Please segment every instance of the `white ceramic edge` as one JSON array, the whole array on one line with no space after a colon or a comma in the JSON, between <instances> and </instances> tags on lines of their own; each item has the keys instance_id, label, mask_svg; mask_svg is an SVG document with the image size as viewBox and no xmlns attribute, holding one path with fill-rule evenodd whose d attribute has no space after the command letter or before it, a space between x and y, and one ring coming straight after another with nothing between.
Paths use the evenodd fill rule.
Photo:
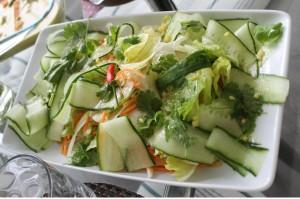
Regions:
<instances>
[{"instance_id":1,"label":"white ceramic edge","mask_svg":"<svg viewBox=\"0 0 300 199\"><path fill-rule=\"evenodd\" d=\"M272 155L273 157L272 168L272 174L263 184L259 183L257 187L253 186L249 188L244 186L239 188L237 186L227 185L211 185L199 184L199 186L194 182L187 182L169 181L158 179L146 178L131 176L127 176L117 173L92 170L87 171L87 170L83 168L65 164L58 163L51 161L46 161L50 164L53 165L60 167L60 166L71 169L76 170L87 172L94 173L98 175L103 175L125 179L140 181L154 182L156 183L173 185L175 186L188 187L211 188L232 190L249 191L260 191L265 190L271 186L274 180L277 166L278 155L280 139L282 123L283 113L284 106L281 106L279 112L279 116L276 123L276 141L276 146L274 146L275 151ZM290 47L291 23L291 19L289 14L285 12L276 10L235 10L221 9L219 10L197 10L181 11L186 13L203 12L210 13L208 12L219 13L247 13L251 14L256 13L276 13L280 15L284 15L287 20L287 26L285 30L287 35L287 52L283 58L284 59L283 72L286 77L288 70L289 55ZM170 14L176 11L169 11L167 12L158 12L152 13L131 15L113 16L102 17L101 20L113 19L120 19L124 17L128 17L149 16L163 14ZM76 22L88 22L90 19L82 19L74 21L70 22L67 22L50 26L41 31L37 39L36 43L40 43L39 42L44 31L57 28L62 27L66 24ZM33 53L30 58L28 64L30 64L35 53L38 49L35 48ZM20 94L21 87L20 87L16 96L16 99L18 99ZM25 71L24 77L27 75L29 68L28 66ZM6 125L4 133L9 126ZM21 84L25 83L23 79ZM96 18L91 20L97 20Z\"/></svg>"}]
</instances>

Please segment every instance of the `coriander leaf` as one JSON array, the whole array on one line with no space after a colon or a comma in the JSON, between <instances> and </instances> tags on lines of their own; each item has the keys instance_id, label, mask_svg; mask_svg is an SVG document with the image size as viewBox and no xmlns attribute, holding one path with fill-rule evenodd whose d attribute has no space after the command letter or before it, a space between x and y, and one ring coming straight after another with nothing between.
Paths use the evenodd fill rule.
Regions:
<instances>
[{"instance_id":1,"label":"coriander leaf","mask_svg":"<svg viewBox=\"0 0 300 199\"><path fill-rule=\"evenodd\" d=\"M133 45L137 44L141 42L140 38L137 36L133 36L135 35L128 37L123 40L121 46L121 48L123 52L129 47L132 45Z\"/></svg>"},{"instance_id":2,"label":"coriander leaf","mask_svg":"<svg viewBox=\"0 0 300 199\"><path fill-rule=\"evenodd\" d=\"M152 136L154 132L154 130L158 128L158 127L162 127L164 122L164 116L162 112L161 111L157 111L154 116L147 115L141 116L143 117L138 118L138 127L139 133L140 133L142 137L148 138Z\"/></svg>"},{"instance_id":3,"label":"coriander leaf","mask_svg":"<svg viewBox=\"0 0 300 199\"><path fill-rule=\"evenodd\" d=\"M64 37L68 40L77 40L85 37L87 32L87 25L84 23L79 22L75 23L70 23L64 26Z\"/></svg>"},{"instance_id":4,"label":"coriander leaf","mask_svg":"<svg viewBox=\"0 0 300 199\"><path fill-rule=\"evenodd\" d=\"M276 42L282 37L283 33L283 27L282 23L276 23L278 24L274 24L271 26L265 26L257 25L254 30L254 35L255 39L264 44L267 43L274 43Z\"/></svg>"},{"instance_id":5,"label":"coriander leaf","mask_svg":"<svg viewBox=\"0 0 300 199\"><path fill-rule=\"evenodd\" d=\"M202 28L203 27L200 21L196 21L190 20L192 21L187 21L181 22L181 26L183 30L194 29L194 30L198 30Z\"/></svg>"},{"instance_id":6,"label":"coriander leaf","mask_svg":"<svg viewBox=\"0 0 300 199\"><path fill-rule=\"evenodd\" d=\"M154 113L159 110L160 110L162 104L161 100L157 97L153 91L148 90L146 91L141 91L138 96L137 101L137 108L142 111L150 115L156 114Z\"/></svg>"},{"instance_id":7,"label":"coriander leaf","mask_svg":"<svg viewBox=\"0 0 300 199\"><path fill-rule=\"evenodd\" d=\"M115 48L114 52L114 56L119 60L123 61L125 58L124 54L123 53L119 48Z\"/></svg>"},{"instance_id":8,"label":"coriander leaf","mask_svg":"<svg viewBox=\"0 0 300 199\"><path fill-rule=\"evenodd\" d=\"M236 118L239 123L243 132L246 133L252 133L254 130L256 125L256 121L257 117L261 115L263 112L262 106L263 104L262 97L256 95L254 89L248 85L246 85L242 88L238 88L240 87L235 83L229 82L231 83L226 84L223 91L222 96L231 102L233 106L233 109L231 114L232 118Z\"/></svg>"},{"instance_id":9,"label":"coriander leaf","mask_svg":"<svg viewBox=\"0 0 300 199\"><path fill-rule=\"evenodd\" d=\"M163 56L162 55L159 59L159 62L157 64L153 64L151 67L152 71L159 73L160 73L164 72L177 63L177 59L176 59L174 54L168 54Z\"/></svg>"},{"instance_id":10,"label":"coriander leaf","mask_svg":"<svg viewBox=\"0 0 300 199\"><path fill-rule=\"evenodd\" d=\"M72 155L71 162L73 165L85 167L86 166L93 166L97 164L98 159L97 155L97 151L96 149L92 149L88 151L86 151L86 146L83 144L78 144L78 145L75 150L74 154Z\"/></svg>"},{"instance_id":11,"label":"coriander leaf","mask_svg":"<svg viewBox=\"0 0 300 199\"><path fill-rule=\"evenodd\" d=\"M113 89L114 85L112 84L105 84L105 85L101 87L99 91L97 92L97 96L100 97L101 101L106 102L110 101L113 98L114 94L114 87Z\"/></svg>"},{"instance_id":12,"label":"coriander leaf","mask_svg":"<svg viewBox=\"0 0 300 199\"><path fill-rule=\"evenodd\" d=\"M118 34L120 27L120 26L115 25L111 25L109 28L109 33L107 37L107 44L110 46L114 46L117 40Z\"/></svg>"}]
</instances>

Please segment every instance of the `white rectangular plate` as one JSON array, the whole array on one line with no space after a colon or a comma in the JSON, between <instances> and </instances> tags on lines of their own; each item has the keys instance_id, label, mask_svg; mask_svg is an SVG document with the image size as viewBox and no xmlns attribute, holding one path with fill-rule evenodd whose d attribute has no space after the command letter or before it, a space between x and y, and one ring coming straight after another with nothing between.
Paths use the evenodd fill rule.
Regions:
<instances>
[{"instance_id":1,"label":"white rectangular plate","mask_svg":"<svg viewBox=\"0 0 300 199\"><path fill-rule=\"evenodd\" d=\"M187 182L177 182L173 176L169 173L155 173L154 178L147 178L147 174L143 171L131 173L124 172L114 173L101 171L96 167L75 167L67 164L67 159L60 154L58 144L55 144L47 150L37 154L35 154L51 164L68 168L76 170L80 170L100 175L105 175L135 180L155 182L180 186L203 187L210 188L231 189L247 191L262 190L267 189L273 182L276 169L279 145L283 110L283 106L277 105L264 105L264 113L258 120L254 136L264 147L268 147L269 151L262 168L258 176L254 177L250 175L243 177L224 164L223 166L216 168L205 168L199 169ZM197 12L201 13L204 17L213 19L220 18L244 18L249 17L260 24L270 24L278 22L282 22L284 27L284 34L278 45L273 48L268 58L263 66L263 72L277 75L286 76L288 65L291 21L289 15L283 12L266 10L252 10L244 11L230 10L208 11L205 10L201 11L189 11L189 13ZM65 24L60 24L49 27L41 32L36 43L34 52L29 63L24 79L16 98L17 101L23 101L26 93L34 84L33 76L39 69L40 58L46 51L46 40L49 34L57 30L62 28ZM173 12L161 12L142 15L110 17L98 19L81 20L85 22L89 21L89 28L95 30L100 29L104 30L107 22L118 23L133 21L141 25L158 25L161 21L162 17ZM14 133L10 129L6 128L4 133L3 144L6 148L18 153L34 153L28 150Z\"/></svg>"}]
</instances>

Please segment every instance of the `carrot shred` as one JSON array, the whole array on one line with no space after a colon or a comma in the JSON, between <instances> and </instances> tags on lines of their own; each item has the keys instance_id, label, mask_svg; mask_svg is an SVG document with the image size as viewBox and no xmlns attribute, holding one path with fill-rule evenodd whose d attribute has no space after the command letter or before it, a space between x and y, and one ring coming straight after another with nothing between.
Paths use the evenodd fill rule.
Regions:
<instances>
[{"instance_id":1,"label":"carrot shred","mask_svg":"<svg viewBox=\"0 0 300 199\"><path fill-rule=\"evenodd\" d=\"M90 117L89 116L86 122L82 128L83 133L84 132L87 131L89 127L90 127L92 122L93 122L93 119Z\"/></svg>"},{"instance_id":2,"label":"carrot shred","mask_svg":"<svg viewBox=\"0 0 300 199\"><path fill-rule=\"evenodd\" d=\"M62 139L61 143L60 144L60 150L61 154L65 155L66 156L67 154L69 143L72 137L72 136L73 135L69 134L67 135L63 138Z\"/></svg>"},{"instance_id":3,"label":"carrot shred","mask_svg":"<svg viewBox=\"0 0 300 199\"><path fill-rule=\"evenodd\" d=\"M108 119L108 113L105 111L104 110L101 114L101 120L99 120L103 123L107 121Z\"/></svg>"},{"instance_id":4,"label":"carrot shred","mask_svg":"<svg viewBox=\"0 0 300 199\"><path fill-rule=\"evenodd\" d=\"M77 110L73 115L73 128L74 128L82 117L84 115L85 111Z\"/></svg>"},{"instance_id":5,"label":"carrot shred","mask_svg":"<svg viewBox=\"0 0 300 199\"><path fill-rule=\"evenodd\" d=\"M122 116L123 116L127 115L136 109L137 99L136 97L132 97L132 98L125 102L121 110L120 111L119 115Z\"/></svg>"},{"instance_id":6,"label":"carrot shred","mask_svg":"<svg viewBox=\"0 0 300 199\"><path fill-rule=\"evenodd\" d=\"M171 172L165 168L165 166L154 166L152 167L155 172Z\"/></svg>"}]
</instances>

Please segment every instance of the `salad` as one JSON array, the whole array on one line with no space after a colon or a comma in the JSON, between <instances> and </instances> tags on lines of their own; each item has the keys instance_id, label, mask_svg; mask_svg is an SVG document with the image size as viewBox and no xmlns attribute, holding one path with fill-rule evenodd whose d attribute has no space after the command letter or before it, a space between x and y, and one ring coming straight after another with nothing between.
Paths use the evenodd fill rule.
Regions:
<instances>
[{"instance_id":1,"label":"salad","mask_svg":"<svg viewBox=\"0 0 300 199\"><path fill-rule=\"evenodd\" d=\"M40 70L35 76L36 84L27 94L27 101L14 105L7 115L9 126L29 148L36 152L47 149L56 141L60 146L60 152L70 164L83 167L98 165L100 170L113 172L146 170L150 177L156 172L169 172L180 181L187 180L198 169L204 167L218 167L225 163L244 177L249 173L256 176L263 164L267 149L251 136L255 130L257 118L264 113L263 108L264 104L283 104L287 98L290 82L284 77L260 73L260 69L267 58L267 54L283 35L284 26L280 23L261 26L249 18L229 19L206 19L198 13L188 14L178 12L171 16L165 16L160 24L141 27L133 22L118 24L107 24L107 31L90 31L87 23L76 22L67 24L63 28L51 34L47 41L47 53L41 57Z\"/></svg>"}]
</instances>

